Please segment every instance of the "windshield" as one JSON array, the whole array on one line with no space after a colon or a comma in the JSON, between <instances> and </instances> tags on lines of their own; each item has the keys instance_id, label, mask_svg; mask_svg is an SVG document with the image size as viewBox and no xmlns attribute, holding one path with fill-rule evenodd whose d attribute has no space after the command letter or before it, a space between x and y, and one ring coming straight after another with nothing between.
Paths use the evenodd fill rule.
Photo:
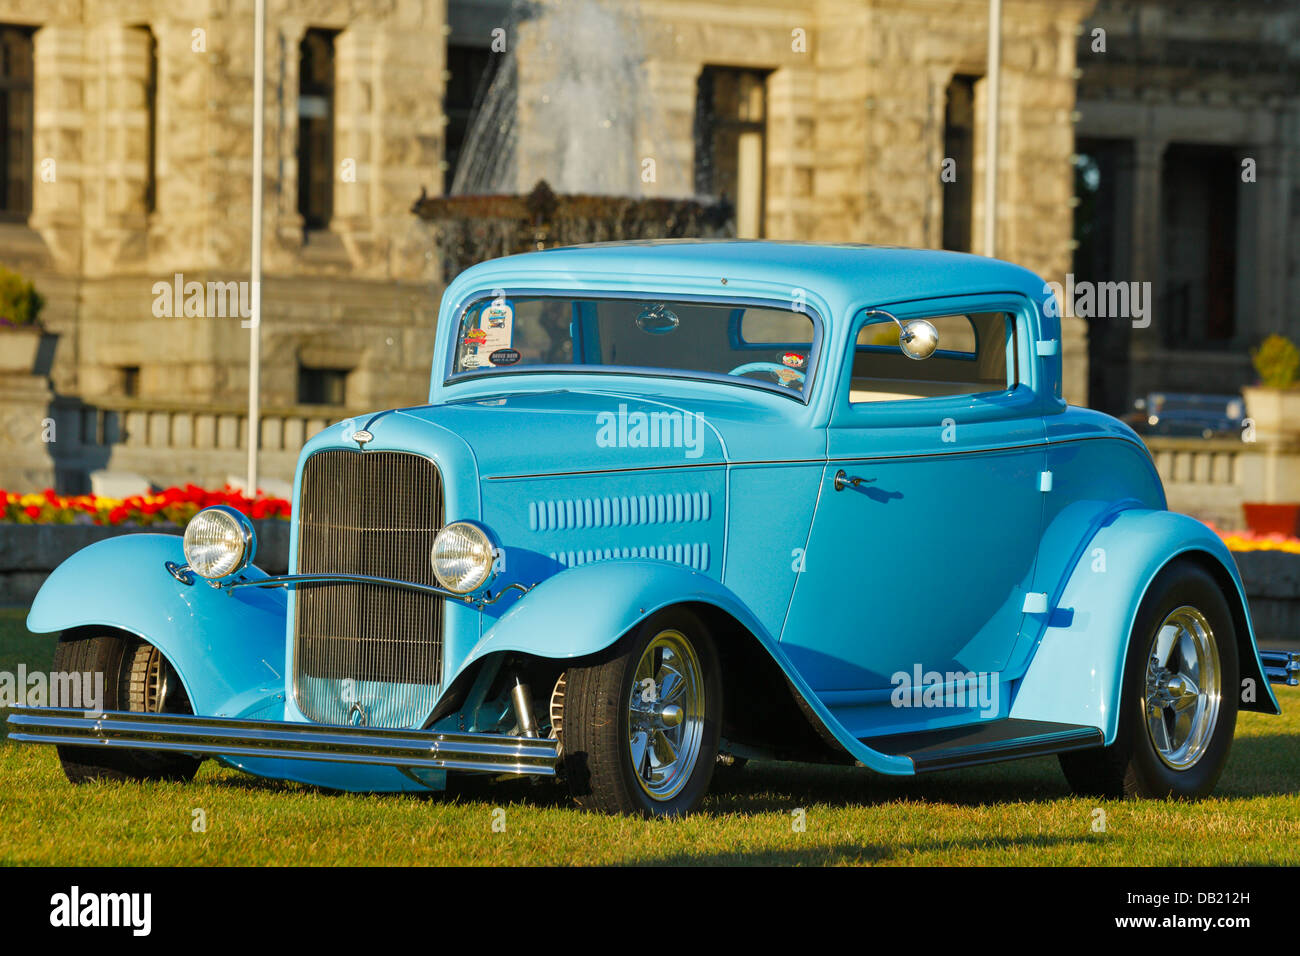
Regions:
<instances>
[{"instance_id":1,"label":"windshield","mask_svg":"<svg viewBox=\"0 0 1300 956\"><path fill-rule=\"evenodd\" d=\"M815 358L817 326L806 307L786 309L738 303L723 304L646 298L577 298L529 295L515 296L500 295L471 303L461 315L452 366L452 377L544 371L608 372L677 375L762 386L795 397L805 397Z\"/></svg>"}]
</instances>

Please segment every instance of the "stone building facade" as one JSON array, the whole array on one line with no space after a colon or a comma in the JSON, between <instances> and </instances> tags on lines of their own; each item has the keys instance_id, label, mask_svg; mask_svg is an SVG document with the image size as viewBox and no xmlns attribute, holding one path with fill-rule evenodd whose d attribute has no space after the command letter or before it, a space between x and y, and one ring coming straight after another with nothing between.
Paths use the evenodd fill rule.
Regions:
<instances>
[{"instance_id":1,"label":"stone building facade","mask_svg":"<svg viewBox=\"0 0 1300 956\"><path fill-rule=\"evenodd\" d=\"M0 406L0 487L81 486L96 468L133 471L156 483L190 480L216 484L243 471L248 339L235 300L249 267L253 0L0 0L0 40L31 52L30 100L29 156L9 144L6 162L30 178L30 197L13 191L0 215L0 263L33 279L48 302L41 319L50 335L29 375L6 374ZM541 104L554 85L555 33L546 29L547 0L531 21L490 0L268 0L263 313L263 473L287 480L302 438L324 423L375 408L418 402L426 393L440 278L428 226L409 212L416 196L449 188L484 91L508 50L518 102L517 189L552 174L555 132ZM797 9L781 0L563 0L635 23L636 79L644 93L630 178L645 196L719 194L732 201L738 235L982 249L987 0L814 0ZM1072 267L1073 126L1079 29L1094 0L1005 0L997 253L1058 282ZM1087 377L1083 320L1066 322L1067 392L1083 402ZM47 420L57 423L57 441L41 441Z\"/></svg>"},{"instance_id":2,"label":"stone building facade","mask_svg":"<svg viewBox=\"0 0 1300 956\"><path fill-rule=\"evenodd\" d=\"M1097 318L1091 324L1091 403L1115 413L1133 399L1155 390L1232 393L1255 379L1248 350L1271 332L1300 340L1300 316L1287 307L1300 293L1300 6L1268 0L1197 2L1190 0L1100 0L1079 39L1078 150L1081 162L1079 244L1074 271L1087 280L1150 283L1153 309L1141 324Z\"/></svg>"}]
</instances>

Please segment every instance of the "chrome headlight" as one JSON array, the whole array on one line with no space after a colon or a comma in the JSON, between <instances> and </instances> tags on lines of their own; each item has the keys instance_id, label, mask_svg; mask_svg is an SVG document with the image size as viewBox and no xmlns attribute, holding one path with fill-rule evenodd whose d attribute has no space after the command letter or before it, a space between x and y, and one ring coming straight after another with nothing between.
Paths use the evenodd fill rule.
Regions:
<instances>
[{"instance_id":1,"label":"chrome headlight","mask_svg":"<svg viewBox=\"0 0 1300 956\"><path fill-rule=\"evenodd\" d=\"M218 505L199 511L185 528L183 543L183 550L188 567L201 577L211 580L223 578L242 570L251 563L255 552L255 535L251 521L243 514L228 506Z\"/></svg>"},{"instance_id":2,"label":"chrome headlight","mask_svg":"<svg viewBox=\"0 0 1300 956\"><path fill-rule=\"evenodd\" d=\"M498 550L488 530L475 522L459 521L446 526L436 535L431 554L431 562L436 578L445 589L457 594L467 594L479 589L492 579Z\"/></svg>"}]
</instances>

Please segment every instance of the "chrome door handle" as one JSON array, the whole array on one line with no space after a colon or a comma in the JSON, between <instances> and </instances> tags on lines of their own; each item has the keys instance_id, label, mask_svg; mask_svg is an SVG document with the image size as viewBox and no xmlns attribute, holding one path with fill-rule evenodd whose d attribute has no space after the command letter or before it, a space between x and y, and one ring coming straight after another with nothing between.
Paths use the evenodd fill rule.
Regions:
<instances>
[{"instance_id":1,"label":"chrome door handle","mask_svg":"<svg viewBox=\"0 0 1300 956\"><path fill-rule=\"evenodd\" d=\"M851 485L855 488L865 482L871 482L875 480L854 476L848 476L845 471L841 469L835 474L833 486L835 491L842 491L847 485Z\"/></svg>"}]
</instances>

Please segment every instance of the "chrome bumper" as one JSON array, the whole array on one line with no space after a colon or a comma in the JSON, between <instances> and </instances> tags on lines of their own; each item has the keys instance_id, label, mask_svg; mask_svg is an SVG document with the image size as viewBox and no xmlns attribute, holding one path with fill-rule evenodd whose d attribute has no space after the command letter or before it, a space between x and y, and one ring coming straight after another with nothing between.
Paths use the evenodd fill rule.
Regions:
<instances>
[{"instance_id":1,"label":"chrome bumper","mask_svg":"<svg viewBox=\"0 0 1300 956\"><path fill-rule=\"evenodd\" d=\"M1270 682L1294 686L1300 685L1300 652L1269 650L1260 650L1260 657L1264 667L1265 675Z\"/></svg>"},{"instance_id":2,"label":"chrome bumper","mask_svg":"<svg viewBox=\"0 0 1300 956\"><path fill-rule=\"evenodd\" d=\"M386 766L402 769L427 769L555 776L558 759L556 740L473 733L379 729L241 719L126 712L91 712L71 709L20 707L9 710L9 739L17 742L179 752L200 755L291 759Z\"/></svg>"}]
</instances>

